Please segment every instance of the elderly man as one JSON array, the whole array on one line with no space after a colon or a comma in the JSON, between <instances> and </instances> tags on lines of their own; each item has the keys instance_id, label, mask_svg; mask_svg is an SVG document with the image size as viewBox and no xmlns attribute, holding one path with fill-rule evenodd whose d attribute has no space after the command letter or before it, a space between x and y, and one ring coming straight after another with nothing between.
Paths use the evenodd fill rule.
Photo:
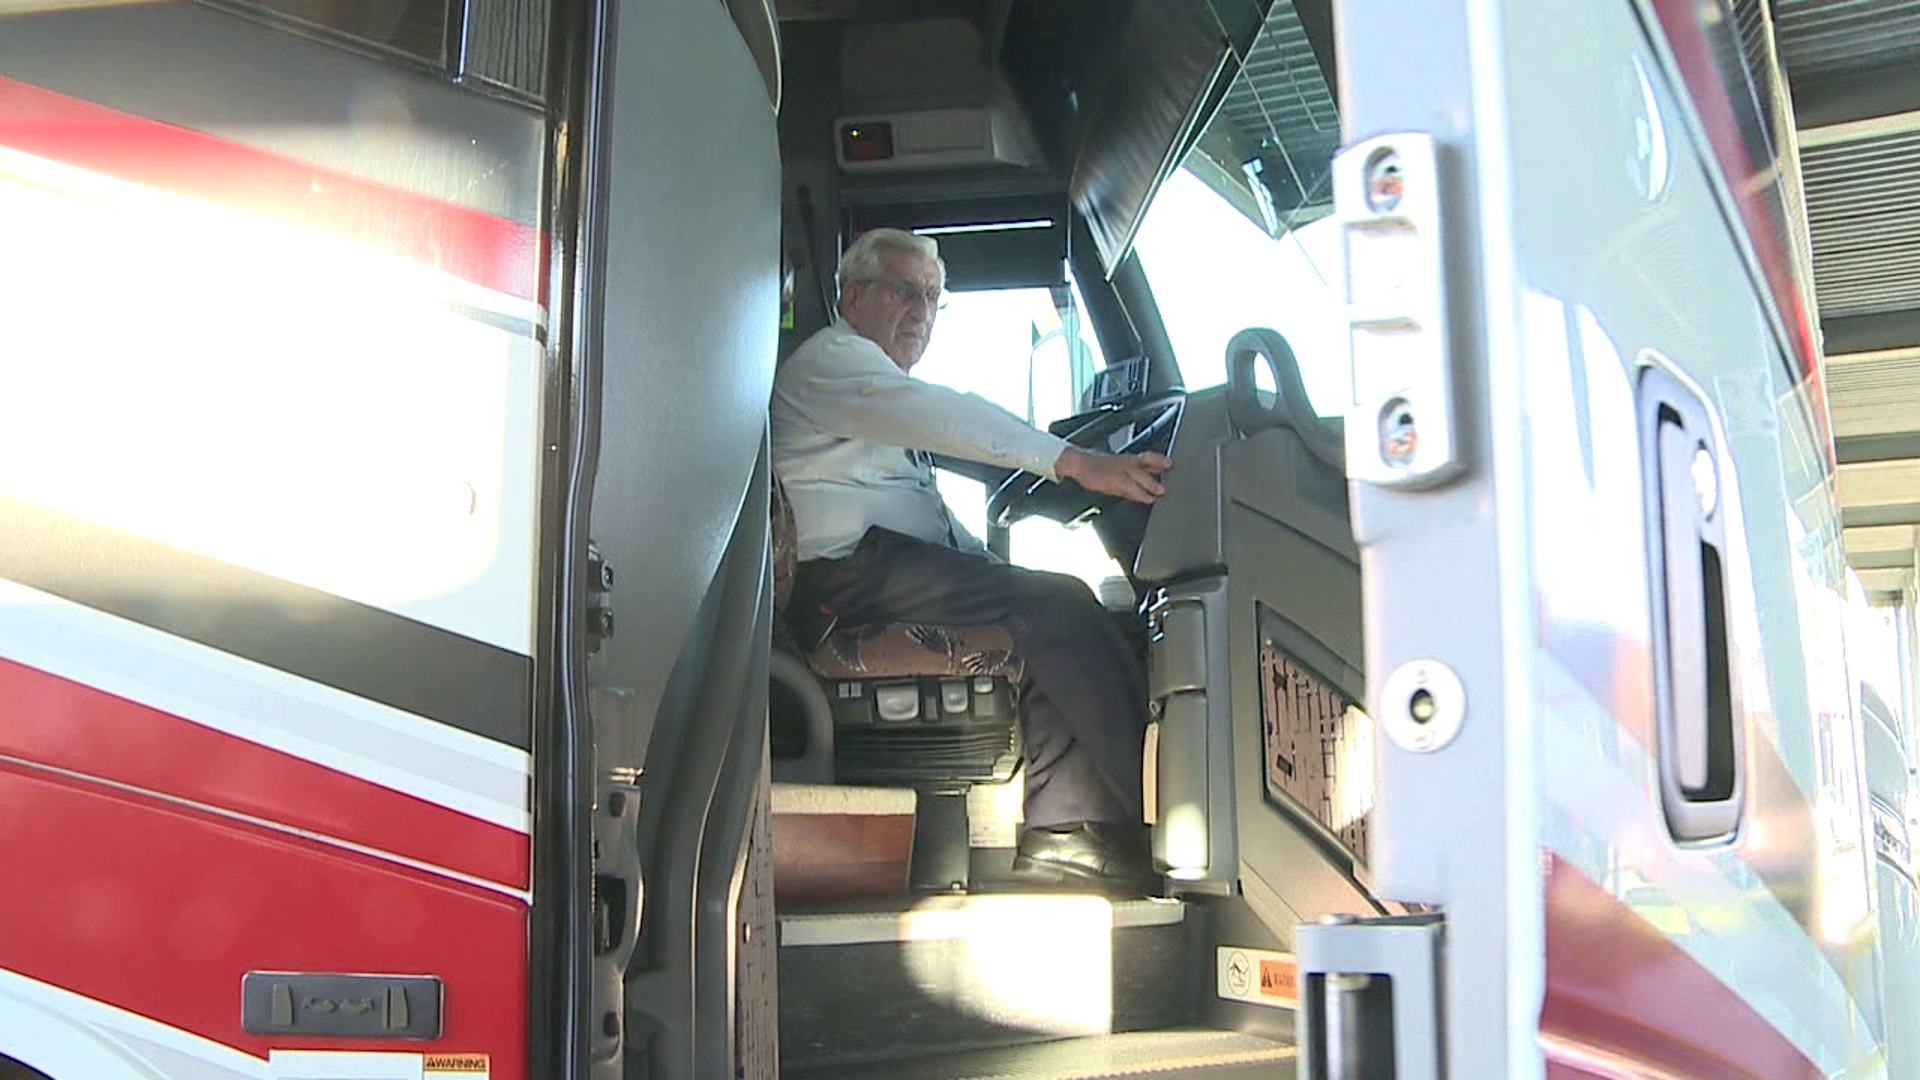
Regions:
<instances>
[{"instance_id":1,"label":"elderly man","mask_svg":"<svg viewBox=\"0 0 1920 1080\"><path fill-rule=\"evenodd\" d=\"M1142 824L1141 761L1146 699L1144 676L1134 651L1086 586L1075 578L1010 566L993 557L955 521L936 489L930 454L941 454L1077 482L1092 491L1150 504L1164 492L1159 477L1172 463L1159 453L1112 455L1081 450L974 395L917 381L908 374L927 348L946 274L933 239L878 228L860 236L838 264L839 321L804 341L777 374L771 410L773 463L786 488L798 533L796 587L849 622L886 621L1005 625L1027 666L1022 694L1026 756L1025 828L1019 840L1015 870L1048 883L1123 889L1150 888L1153 873Z\"/></svg>"}]
</instances>

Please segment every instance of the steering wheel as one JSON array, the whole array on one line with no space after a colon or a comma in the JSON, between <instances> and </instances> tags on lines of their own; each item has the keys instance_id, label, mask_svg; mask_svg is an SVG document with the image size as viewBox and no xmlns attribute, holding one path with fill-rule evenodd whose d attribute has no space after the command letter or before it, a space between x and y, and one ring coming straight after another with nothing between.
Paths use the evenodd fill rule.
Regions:
<instances>
[{"instance_id":1,"label":"steering wheel","mask_svg":"<svg viewBox=\"0 0 1920 1080\"><path fill-rule=\"evenodd\" d=\"M1163 452L1170 447L1186 397L1185 390L1173 389L1145 395L1119 408L1092 414L1085 422L1061 435L1073 446L1100 453L1127 454L1154 448ZM1023 518L1038 516L1064 523L1074 523L1113 503L1118 497L1090 492L1073 481L1051 481L1030 472L1016 471L1008 475L987 501L988 522L997 527L1006 527ZM1124 444L1116 448L1110 445L1115 434L1132 429Z\"/></svg>"}]
</instances>

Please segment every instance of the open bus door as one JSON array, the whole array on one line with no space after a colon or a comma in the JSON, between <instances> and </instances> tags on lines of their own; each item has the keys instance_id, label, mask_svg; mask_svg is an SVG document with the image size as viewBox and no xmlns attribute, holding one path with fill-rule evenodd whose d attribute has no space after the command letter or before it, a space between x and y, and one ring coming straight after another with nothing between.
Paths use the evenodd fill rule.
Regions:
<instances>
[{"instance_id":1,"label":"open bus door","mask_svg":"<svg viewBox=\"0 0 1920 1080\"><path fill-rule=\"evenodd\" d=\"M1348 0L1337 6L1345 148L1334 170L1353 360L1346 459L1365 582L1369 703L1381 729L1372 870L1381 894L1445 909L1445 959L1438 1005L1368 996L1366 974L1393 970L1392 926L1328 926L1302 930L1307 1069L1348 1067L1367 1051L1343 1036L1393 1029L1399 1076L1878 1076L1897 1021L1882 1015L1871 840L1863 825L1862 756L1838 639L1843 573L1790 131L1763 4L1498 0L1438 5Z\"/></svg>"}]
</instances>

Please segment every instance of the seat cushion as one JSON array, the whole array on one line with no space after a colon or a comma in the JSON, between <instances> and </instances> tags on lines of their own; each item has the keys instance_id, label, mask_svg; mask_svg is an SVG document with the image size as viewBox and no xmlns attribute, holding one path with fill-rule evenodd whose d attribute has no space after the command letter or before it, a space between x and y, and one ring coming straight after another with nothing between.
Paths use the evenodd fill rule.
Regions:
<instances>
[{"instance_id":1,"label":"seat cushion","mask_svg":"<svg viewBox=\"0 0 1920 1080\"><path fill-rule=\"evenodd\" d=\"M899 622L889 622L837 628L805 658L809 666L822 677L848 679L921 675L998 676L1018 685L1024 674L1024 662L1014 653L1012 640L1004 627L997 625L946 626Z\"/></svg>"},{"instance_id":2,"label":"seat cushion","mask_svg":"<svg viewBox=\"0 0 1920 1080\"><path fill-rule=\"evenodd\" d=\"M776 473L772 478L770 497L770 520L771 566L774 595L773 602L776 618L783 612L791 595L797 560L797 532L792 509L783 484Z\"/></svg>"}]
</instances>

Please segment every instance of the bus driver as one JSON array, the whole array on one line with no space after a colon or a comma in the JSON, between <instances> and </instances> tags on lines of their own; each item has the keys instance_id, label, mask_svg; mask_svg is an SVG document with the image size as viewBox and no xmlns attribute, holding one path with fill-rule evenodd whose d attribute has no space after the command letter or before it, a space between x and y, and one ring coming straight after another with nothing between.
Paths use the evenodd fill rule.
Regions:
<instances>
[{"instance_id":1,"label":"bus driver","mask_svg":"<svg viewBox=\"0 0 1920 1080\"><path fill-rule=\"evenodd\" d=\"M1073 577L1010 566L992 555L952 517L936 488L930 454L941 454L1076 482L1091 491L1151 504L1164 492L1159 477L1172 463L1157 452L1115 455L1081 450L977 396L915 380L909 373L927 348L946 274L934 240L898 230L875 229L861 235L838 263L838 321L806 340L777 372L771 408L772 461L791 503L797 534L796 590L832 608L845 622L891 621L1004 625L1026 665L1021 693L1025 755L1025 820L1014 870L1040 882L1124 891L1152 889L1155 879L1144 829L1140 778L1147 696L1144 673L1133 649L1085 584Z\"/></svg>"}]
</instances>

